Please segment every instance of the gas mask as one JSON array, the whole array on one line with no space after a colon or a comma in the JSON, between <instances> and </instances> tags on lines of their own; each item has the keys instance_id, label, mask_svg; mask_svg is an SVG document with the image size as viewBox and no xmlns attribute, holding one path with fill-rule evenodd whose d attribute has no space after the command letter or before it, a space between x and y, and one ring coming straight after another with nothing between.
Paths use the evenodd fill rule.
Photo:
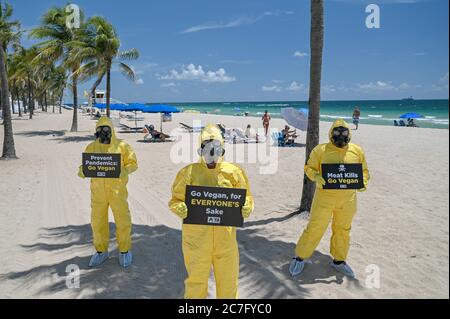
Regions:
<instances>
[{"instance_id":1,"label":"gas mask","mask_svg":"<svg viewBox=\"0 0 450 319\"><path fill-rule=\"evenodd\" d=\"M208 140L203 142L201 146L198 150L198 154L203 157L206 163L209 164L217 163L220 157L224 156L225 152L224 148L222 146L220 141L216 140Z\"/></svg>"},{"instance_id":2,"label":"gas mask","mask_svg":"<svg viewBox=\"0 0 450 319\"><path fill-rule=\"evenodd\" d=\"M332 136L332 143L337 147L342 148L346 146L349 143L350 139L349 132L348 128L340 126L333 129Z\"/></svg>"},{"instance_id":3,"label":"gas mask","mask_svg":"<svg viewBox=\"0 0 450 319\"><path fill-rule=\"evenodd\" d=\"M101 144L110 144L111 142L112 135L112 131L110 127L108 126L101 126L96 129L95 137L98 139Z\"/></svg>"}]
</instances>

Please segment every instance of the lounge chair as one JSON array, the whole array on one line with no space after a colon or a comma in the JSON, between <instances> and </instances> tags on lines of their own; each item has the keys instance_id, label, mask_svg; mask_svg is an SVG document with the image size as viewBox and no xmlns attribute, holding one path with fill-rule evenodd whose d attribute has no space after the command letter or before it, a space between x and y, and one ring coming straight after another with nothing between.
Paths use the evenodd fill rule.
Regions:
<instances>
[{"instance_id":1,"label":"lounge chair","mask_svg":"<svg viewBox=\"0 0 450 319\"><path fill-rule=\"evenodd\" d=\"M141 121L145 120L145 117L141 115L134 115L128 114L130 115L126 115L126 118L130 121Z\"/></svg>"},{"instance_id":2,"label":"lounge chair","mask_svg":"<svg viewBox=\"0 0 450 319\"><path fill-rule=\"evenodd\" d=\"M404 127L406 127L406 125L404 121L402 120L399 121L399 126Z\"/></svg>"},{"instance_id":3,"label":"lounge chair","mask_svg":"<svg viewBox=\"0 0 450 319\"><path fill-rule=\"evenodd\" d=\"M394 120L394 126L398 127L399 125L398 121L396 120Z\"/></svg>"},{"instance_id":4,"label":"lounge chair","mask_svg":"<svg viewBox=\"0 0 450 319\"><path fill-rule=\"evenodd\" d=\"M143 127L131 127L125 124L120 123L120 129L119 133L136 133L141 132L143 131Z\"/></svg>"},{"instance_id":5,"label":"lounge chair","mask_svg":"<svg viewBox=\"0 0 450 319\"><path fill-rule=\"evenodd\" d=\"M199 132L205 127L193 127L181 122L180 123L178 123L182 126L181 127L191 133L194 132Z\"/></svg>"},{"instance_id":6,"label":"lounge chair","mask_svg":"<svg viewBox=\"0 0 450 319\"><path fill-rule=\"evenodd\" d=\"M226 141L227 141L234 144L237 143L257 143L260 141L255 138L250 138L246 136L244 132L240 129L235 129L228 132L227 131L225 135L226 137Z\"/></svg>"}]
</instances>

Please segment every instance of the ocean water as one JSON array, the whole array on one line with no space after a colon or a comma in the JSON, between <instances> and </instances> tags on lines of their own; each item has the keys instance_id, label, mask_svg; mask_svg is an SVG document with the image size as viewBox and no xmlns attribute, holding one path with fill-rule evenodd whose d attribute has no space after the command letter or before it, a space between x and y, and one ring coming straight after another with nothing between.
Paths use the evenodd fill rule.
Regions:
<instances>
[{"instance_id":1,"label":"ocean water","mask_svg":"<svg viewBox=\"0 0 450 319\"><path fill-rule=\"evenodd\" d=\"M413 112L421 114L425 117L415 121L421 127L444 129L449 129L449 100L371 100L369 101L325 101L321 102L320 116L322 121L333 121L337 118L343 118L351 122L351 118L354 107L359 106L361 113L360 123L365 124L384 125L393 126L393 121L398 120L400 115L409 112ZM243 113L248 112L248 116L261 116L265 110L268 110L272 117L281 117L281 108L287 107L300 108L308 108L307 102L295 101L287 102L248 102L204 103L169 103L183 110L195 110L204 113L231 115L243 115Z\"/></svg>"}]
</instances>

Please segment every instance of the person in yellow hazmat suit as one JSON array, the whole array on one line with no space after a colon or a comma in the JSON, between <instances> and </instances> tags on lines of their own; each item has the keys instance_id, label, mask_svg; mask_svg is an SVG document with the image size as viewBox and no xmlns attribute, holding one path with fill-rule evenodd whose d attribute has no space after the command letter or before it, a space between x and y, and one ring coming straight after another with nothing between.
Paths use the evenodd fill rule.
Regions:
<instances>
[{"instance_id":1,"label":"person in yellow hazmat suit","mask_svg":"<svg viewBox=\"0 0 450 319\"><path fill-rule=\"evenodd\" d=\"M208 280L211 268L213 266L216 284L216 295L218 299L233 299L238 297L239 256L235 227L182 224L182 246L185 264L188 276L185 282L185 299L203 299L207 297L208 287ZM185 201L186 185L217 187L238 188L246 189L246 199L242 209L243 218L248 218L254 207L253 198L251 194L247 177L244 171L239 166L222 160L225 153L224 146L224 141L219 128L215 125L209 124L200 133L200 147L198 151L201 157L199 162L188 165L179 171L172 186L172 197L169 202L169 209L183 219L186 218L188 213Z\"/></svg>"},{"instance_id":2,"label":"person in yellow hazmat suit","mask_svg":"<svg viewBox=\"0 0 450 319\"><path fill-rule=\"evenodd\" d=\"M346 261L349 249L350 232L352 221L357 209L357 199L356 190L329 190L322 187L326 183L322 176L321 163L361 163L363 168L364 188L357 191L365 191L370 178L364 152L358 145L350 143L351 135L348 124L342 119L335 121L329 131L329 142L315 147L312 151L305 167L305 172L308 178L316 183L316 189L312 205L309 223L299 240L295 249L296 257L292 260L289 270L292 276L300 274L305 266L305 260L310 258L325 232L330 222L332 223L331 252L333 259L331 266L338 271L352 278L356 276Z\"/></svg>"},{"instance_id":3,"label":"person in yellow hazmat suit","mask_svg":"<svg viewBox=\"0 0 450 319\"><path fill-rule=\"evenodd\" d=\"M128 175L138 169L136 156L130 145L123 141L116 138L115 132L112 123L108 117L101 117L96 124L96 140L87 146L85 153L117 153L121 154L121 172L119 178L92 178L90 186L91 190L91 224L93 232L93 239L96 252L90 260L89 267L96 267L106 261L109 256L108 250L109 240L109 232L108 209L111 207L116 225L116 236L120 252L119 257L119 262L121 266L126 267L130 266L132 262L131 241L131 217L127 200L128 194L127 189ZM82 167L80 165L78 174L80 178L85 178Z\"/></svg>"}]
</instances>

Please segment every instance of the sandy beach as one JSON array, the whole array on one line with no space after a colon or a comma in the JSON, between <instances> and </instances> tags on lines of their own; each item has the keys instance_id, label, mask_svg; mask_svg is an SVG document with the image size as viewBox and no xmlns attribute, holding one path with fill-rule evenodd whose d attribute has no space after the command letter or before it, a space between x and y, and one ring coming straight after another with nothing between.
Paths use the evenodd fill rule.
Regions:
<instances>
[{"instance_id":1,"label":"sandy beach","mask_svg":"<svg viewBox=\"0 0 450 319\"><path fill-rule=\"evenodd\" d=\"M259 161L246 160L242 164L248 175L255 200L255 211L238 234L240 254L240 276L239 293L241 298L449 298L449 217L448 213L449 145L448 130L361 125L359 131L353 131L353 141L364 148L372 178L367 191L359 195L358 212L353 224L349 261L356 273L358 280L348 280L330 268L329 242L331 231L327 232L302 275L293 279L288 275L288 264L294 253L295 243L308 222L307 214L293 215L300 202L305 154L305 133L301 133L296 147L278 148L269 142L258 145L277 159L274 174L263 174ZM128 186L130 206L133 220L134 264L124 271L118 264L115 234L111 232L110 260L97 270L86 267L93 250L90 223L90 199L89 182L76 177L84 147L92 140L95 123L89 116L79 113L79 133L69 133L72 112L64 110L63 115L38 112L33 120L13 119L16 148L20 160L0 161L0 253L3 257L0 266L0 298L183 298L185 271L181 249L181 221L166 207L171 194L171 185L177 171L187 163L173 162L174 150L178 142L156 143L142 143L143 134L117 134L133 146L138 158L139 170L131 176ZM180 113L173 115L173 121L164 125L164 131L188 140L192 134L178 129L180 121L191 125L195 118L203 123L222 123L229 127L262 126L259 118ZM70 289L66 286L67 267L73 264L80 268L80 288ZM327 141L327 133L331 123L321 122L320 132L321 142ZM367 276L379 270L380 286L374 288ZM153 123L159 129L159 115L146 115L145 123ZM284 120L274 119L271 126L281 128ZM209 295L215 297L214 283L211 279ZM232 144L227 144L227 154L235 154ZM132 127L134 122L123 120ZM249 144L238 147L257 147ZM3 127L0 134L3 140Z\"/></svg>"}]
</instances>

